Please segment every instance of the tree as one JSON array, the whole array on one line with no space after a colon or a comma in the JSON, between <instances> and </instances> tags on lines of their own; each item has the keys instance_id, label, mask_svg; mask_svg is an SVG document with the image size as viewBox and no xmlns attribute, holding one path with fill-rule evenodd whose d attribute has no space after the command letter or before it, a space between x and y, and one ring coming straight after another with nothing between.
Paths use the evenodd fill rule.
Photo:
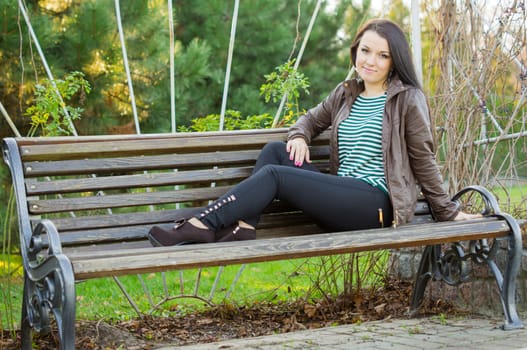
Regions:
<instances>
[{"instance_id":1,"label":"tree","mask_svg":"<svg viewBox=\"0 0 527 350\"><path fill-rule=\"evenodd\" d=\"M134 128L129 125L133 121L127 81L125 73L113 2L100 0L70 2L58 7L53 6L56 2L28 2L28 11L34 30L54 76L59 79L71 71L83 71L94 91L84 101L85 114L75 123L80 134L102 134L116 132L135 132ZM170 106L169 99L169 39L166 2L159 0L147 2L123 2L121 6L122 22L140 121L145 125L146 131L168 131ZM32 104L34 84L47 77L24 22L18 15L18 8L12 1L0 0L3 11L3 31L0 41L0 64L3 68L0 77L3 83L0 87L0 97L17 127L26 134L31 121L24 116L25 110ZM182 86L193 86L192 81L199 81L210 75L208 64L210 51L204 42L194 41L186 47L177 45L176 60L181 68ZM163 116L155 119L155 123L147 124L151 115ZM10 135L8 128L2 128L2 136Z\"/></svg>"},{"instance_id":2,"label":"tree","mask_svg":"<svg viewBox=\"0 0 527 350\"><path fill-rule=\"evenodd\" d=\"M254 0L241 2L238 20L228 104L229 108L238 110L247 115L253 114L274 113L278 105L266 105L259 93L259 87L266 82L264 76L296 55L314 9L315 1L286 2L279 0L262 1ZM233 1L227 2L223 0L196 0L191 7L184 1L176 1L176 37L185 45L197 37L207 42L211 48L213 59L210 63L217 79L208 81L207 89L194 91L197 102L188 113L191 118L219 112L223 90L224 74L227 57L232 16ZM309 107L323 98L346 73L348 67L347 63L339 60L339 53L343 45L335 40L336 34L341 26L340 20L344 6L341 5L334 14L321 10L300 67L313 83L311 96L302 96L302 105Z\"/></svg>"}]
</instances>

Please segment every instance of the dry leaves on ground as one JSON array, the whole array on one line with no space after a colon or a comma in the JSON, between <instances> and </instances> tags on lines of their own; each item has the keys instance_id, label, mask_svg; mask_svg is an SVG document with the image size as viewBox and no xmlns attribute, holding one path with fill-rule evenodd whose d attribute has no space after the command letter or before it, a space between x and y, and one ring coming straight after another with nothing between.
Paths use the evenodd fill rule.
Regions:
<instances>
[{"instance_id":1,"label":"dry leaves on ground","mask_svg":"<svg viewBox=\"0 0 527 350\"><path fill-rule=\"evenodd\" d=\"M212 342L238 338L251 337L338 325L377 320L408 317L408 308L412 287L409 282L390 281L384 289L330 300L307 301L299 301L292 303L272 303L238 307L227 305L218 306L204 312L175 317L148 317L110 324L103 321L95 321L77 320L76 325L76 348L100 350L107 349L152 349L165 345L180 345ZM12 350L20 348L19 333L14 337L12 333L4 331L0 340L0 349ZM451 306L441 302L423 306L420 311L424 313L452 313L457 312ZM51 335L34 338L39 349L57 349L56 330Z\"/></svg>"}]
</instances>

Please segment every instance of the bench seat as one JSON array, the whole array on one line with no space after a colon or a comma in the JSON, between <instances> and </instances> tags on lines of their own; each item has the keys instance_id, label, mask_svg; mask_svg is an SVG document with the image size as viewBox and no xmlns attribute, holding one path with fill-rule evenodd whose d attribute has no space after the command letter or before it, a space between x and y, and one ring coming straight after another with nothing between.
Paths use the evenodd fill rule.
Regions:
<instances>
[{"instance_id":1,"label":"bench seat","mask_svg":"<svg viewBox=\"0 0 527 350\"><path fill-rule=\"evenodd\" d=\"M466 223L454 222L433 223L418 225L406 225L395 229L374 229L359 231L347 231L275 238L259 239L252 241L227 242L214 244L197 244L173 247L152 247L143 240L140 245L125 247L118 243L95 251L89 250L65 249L65 253L71 260L76 278L82 279L151 272L238 264L311 257L386 249L412 247L453 242L508 237L510 229L506 222L491 217Z\"/></svg>"}]
</instances>

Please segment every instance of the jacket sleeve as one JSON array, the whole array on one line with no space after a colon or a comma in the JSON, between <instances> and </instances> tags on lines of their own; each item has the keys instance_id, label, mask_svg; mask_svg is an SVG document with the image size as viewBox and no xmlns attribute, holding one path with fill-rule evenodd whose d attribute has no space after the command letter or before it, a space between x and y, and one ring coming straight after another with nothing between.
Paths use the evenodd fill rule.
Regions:
<instances>
[{"instance_id":1,"label":"jacket sleeve","mask_svg":"<svg viewBox=\"0 0 527 350\"><path fill-rule=\"evenodd\" d=\"M407 149L411 168L417 180L421 187L421 191L430 204L432 212L438 221L444 221L453 220L458 212L457 205L452 201L443 187L443 179L439 170L435 155L435 147L431 127L429 111L425 96L420 90L415 89L410 91L414 96L408 99L407 110L405 114L405 130Z\"/></svg>"},{"instance_id":2,"label":"jacket sleeve","mask_svg":"<svg viewBox=\"0 0 527 350\"><path fill-rule=\"evenodd\" d=\"M309 145L312 139L331 126L334 115L338 112L335 107L340 105L339 101L341 101L344 97L344 92L343 83L341 83L320 103L315 107L310 109L306 114L301 116L294 125L291 126L288 133L287 140L299 137L304 138Z\"/></svg>"}]
</instances>

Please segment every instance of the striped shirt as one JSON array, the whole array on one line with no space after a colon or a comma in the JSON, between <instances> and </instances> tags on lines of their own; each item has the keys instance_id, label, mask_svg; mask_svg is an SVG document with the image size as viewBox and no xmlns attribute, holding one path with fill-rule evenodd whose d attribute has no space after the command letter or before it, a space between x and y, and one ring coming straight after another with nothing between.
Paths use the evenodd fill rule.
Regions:
<instances>
[{"instance_id":1,"label":"striped shirt","mask_svg":"<svg viewBox=\"0 0 527 350\"><path fill-rule=\"evenodd\" d=\"M381 189L388 194L384 167L382 149L382 125L384 110L386 99L386 94L375 97L366 97L358 96L353 105L348 118L341 122L338 129L339 167L337 175L353 177L364 181L371 185Z\"/></svg>"}]
</instances>

